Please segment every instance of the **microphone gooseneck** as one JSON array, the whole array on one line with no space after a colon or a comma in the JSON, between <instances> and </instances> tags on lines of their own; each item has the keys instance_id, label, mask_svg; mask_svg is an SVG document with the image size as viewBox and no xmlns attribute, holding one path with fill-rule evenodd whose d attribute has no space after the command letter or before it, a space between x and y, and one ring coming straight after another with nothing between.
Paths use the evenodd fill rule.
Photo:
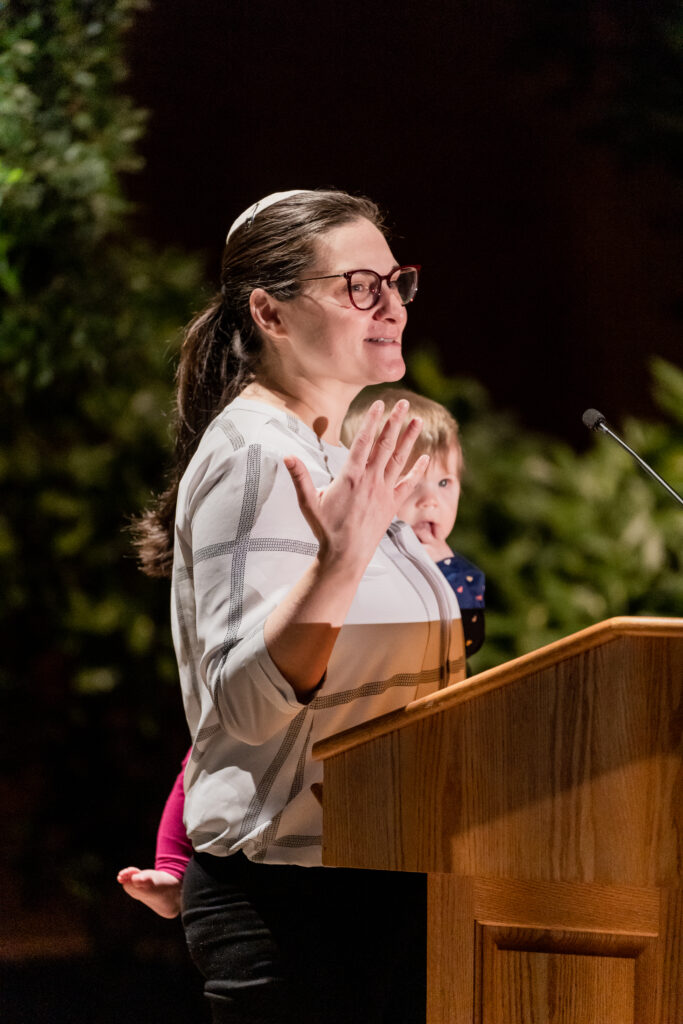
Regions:
<instances>
[{"instance_id":1,"label":"microphone gooseneck","mask_svg":"<svg viewBox=\"0 0 683 1024\"><path fill-rule=\"evenodd\" d=\"M596 409L587 409L583 414L582 419L585 426L592 430L598 430L608 435L612 438L635 459L638 464L670 494L679 504L683 507L683 498L662 478L632 449L607 425L605 416Z\"/></svg>"}]
</instances>

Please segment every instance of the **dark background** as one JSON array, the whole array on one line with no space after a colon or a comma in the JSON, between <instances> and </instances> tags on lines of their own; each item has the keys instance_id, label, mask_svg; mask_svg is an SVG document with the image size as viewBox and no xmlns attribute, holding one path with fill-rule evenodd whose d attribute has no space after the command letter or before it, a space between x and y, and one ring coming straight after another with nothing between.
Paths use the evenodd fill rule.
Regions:
<instances>
[{"instance_id":1,"label":"dark background","mask_svg":"<svg viewBox=\"0 0 683 1024\"><path fill-rule=\"evenodd\" d=\"M143 147L147 169L129 182L141 226L153 239L206 253L207 276L215 281L225 231L238 212L266 193L297 187L335 186L368 194L388 210L396 231L394 247L398 260L423 263L422 289L410 313L407 350L429 342L438 347L445 371L476 377L490 390L497 405L518 412L522 422L580 444L588 442L579 418L585 406L598 406L615 424L625 414L651 415L647 363L652 353L680 362L680 139L666 127L667 110L681 98L681 66L665 35L676 4L638 0L536 4L530 0L378 5L165 0L141 15L128 43L132 77L126 88L152 113Z\"/></svg>"}]
</instances>

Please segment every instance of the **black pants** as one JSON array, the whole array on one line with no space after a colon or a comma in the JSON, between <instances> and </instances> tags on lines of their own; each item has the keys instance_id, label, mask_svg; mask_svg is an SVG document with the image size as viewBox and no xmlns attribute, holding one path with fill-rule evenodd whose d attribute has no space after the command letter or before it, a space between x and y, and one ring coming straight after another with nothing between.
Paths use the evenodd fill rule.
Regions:
<instances>
[{"instance_id":1,"label":"black pants","mask_svg":"<svg viewBox=\"0 0 683 1024\"><path fill-rule=\"evenodd\" d=\"M190 954L205 979L205 994L211 1005L214 1024L424 1024L426 995L426 875L393 872L255 864L239 853L224 859L195 853L184 878L182 918Z\"/></svg>"}]
</instances>

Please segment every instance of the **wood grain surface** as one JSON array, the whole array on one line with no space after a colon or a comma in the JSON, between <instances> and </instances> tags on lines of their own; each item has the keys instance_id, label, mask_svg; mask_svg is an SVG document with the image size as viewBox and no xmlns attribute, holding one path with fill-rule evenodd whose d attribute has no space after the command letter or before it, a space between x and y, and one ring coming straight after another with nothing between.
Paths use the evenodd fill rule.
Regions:
<instances>
[{"instance_id":1,"label":"wood grain surface","mask_svg":"<svg viewBox=\"0 0 683 1024\"><path fill-rule=\"evenodd\" d=\"M683 620L614 619L413 703L408 708L317 744L314 753L324 759L324 863L361 867L421 871L429 873L428 1024L683 1024L681 834L683 830L681 737L683 682Z\"/></svg>"}]
</instances>

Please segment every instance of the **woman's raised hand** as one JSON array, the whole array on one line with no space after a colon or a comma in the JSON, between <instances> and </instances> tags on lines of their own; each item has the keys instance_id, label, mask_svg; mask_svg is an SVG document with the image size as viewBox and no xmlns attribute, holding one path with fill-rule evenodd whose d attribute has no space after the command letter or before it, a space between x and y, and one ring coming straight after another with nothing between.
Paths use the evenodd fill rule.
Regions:
<instances>
[{"instance_id":1,"label":"woman's raised hand","mask_svg":"<svg viewBox=\"0 0 683 1024\"><path fill-rule=\"evenodd\" d=\"M402 474L422 425L420 420L412 419L401 436L401 429L407 418L409 403L401 399L376 438L377 430L384 408L382 401L374 403L365 415L342 470L335 480L322 491L316 490L308 471L299 459L290 456L284 460L292 478L301 510L319 543L318 556L266 619L264 637L270 655L301 701L309 701L323 679L338 633L345 620L362 576L399 505L411 492L428 464L428 456L421 456L407 474Z\"/></svg>"},{"instance_id":2,"label":"woman's raised hand","mask_svg":"<svg viewBox=\"0 0 683 1024\"><path fill-rule=\"evenodd\" d=\"M302 513L320 544L319 559L322 564L335 565L342 563L352 571L363 572L393 518L400 503L408 497L425 471L430 457L422 454L407 474L402 474L423 423L417 418L411 419L402 435L401 430L409 412L409 402L401 399L395 406L378 436L377 429L384 410L384 403L378 400L368 410L350 448L349 456L339 476L322 492L316 489L304 464L297 457L288 457L284 460L292 478Z\"/></svg>"}]
</instances>

